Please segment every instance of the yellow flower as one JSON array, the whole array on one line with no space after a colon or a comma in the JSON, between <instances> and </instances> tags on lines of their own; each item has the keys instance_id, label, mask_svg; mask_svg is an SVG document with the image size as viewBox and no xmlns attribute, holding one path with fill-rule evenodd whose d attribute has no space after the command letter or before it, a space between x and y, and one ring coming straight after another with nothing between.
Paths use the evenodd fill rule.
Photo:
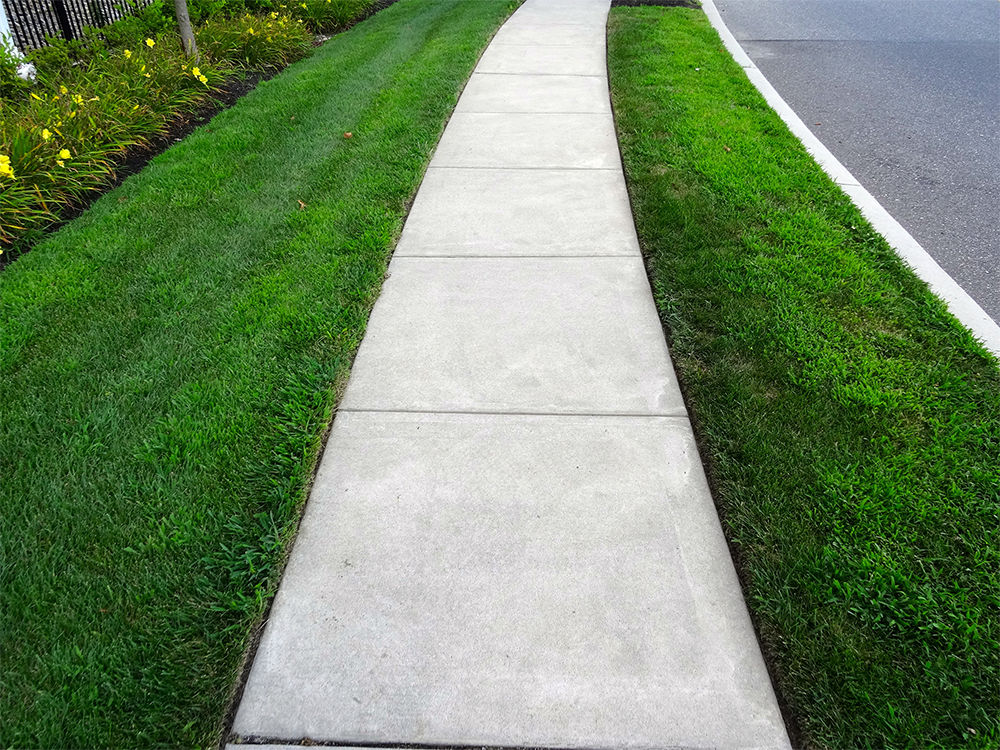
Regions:
<instances>
[{"instance_id":1,"label":"yellow flower","mask_svg":"<svg viewBox=\"0 0 1000 750\"><path fill-rule=\"evenodd\" d=\"M196 66L197 67L193 67L191 72L194 77L199 77L201 74L200 68Z\"/></svg>"},{"instance_id":2,"label":"yellow flower","mask_svg":"<svg viewBox=\"0 0 1000 750\"><path fill-rule=\"evenodd\" d=\"M249 27L248 29L248 33L251 35L253 35L255 33L253 27Z\"/></svg>"},{"instance_id":3,"label":"yellow flower","mask_svg":"<svg viewBox=\"0 0 1000 750\"><path fill-rule=\"evenodd\" d=\"M73 96L73 102L79 105L83 103L83 100L81 95L78 94Z\"/></svg>"},{"instance_id":4,"label":"yellow flower","mask_svg":"<svg viewBox=\"0 0 1000 750\"><path fill-rule=\"evenodd\" d=\"M41 134L42 138L46 141L50 139L52 134L51 133L48 129L43 129Z\"/></svg>"},{"instance_id":5,"label":"yellow flower","mask_svg":"<svg viewBox=\"0 0 1000 750\"><path fill-rule=\"evenodd\" d=\"M69 115L70 119L71 119L75 118L76 114L76 112L75 110L71 110Z\"/></svg>"},{"instance_id":6,"label":"yellow flower","mask_svg":"<svg viewBox=\"0 0 1000 750\"><path fill-rule=\"evenodd\" d=\"M15 180L15 176L10 161L10 157L0 153L0 176L4 176Z\"/></svg>"},{"instance_id":7,"label":"yellow flower","mask_svg":"<svg viewBox=\"0 0 1000 750\"><path fill-rule=\"evenodd\" d=\"M200 74L199 78L200 82L204 84L207 84L208 80L206 76Z\"/></svg>"},{"instance_id":8,"label":"yellow flower","mask_svg":"<svg viewBox=\"0 0 1000 750\"><path fill-rule=\"evenodd\" d=\"M133 54L131 50L127 49L126 48L123 52L124 57L127 59L131 58L132 54Z\"/></svg>"},{"instance_id":9,"label":"yellow flower","mask_svg":"<svg viewBox=\"0 0 1000 750\"><path fill-rule=\"evenodd\" d=\"M60 159L64 159L63 160L71 158L71 152L67 149L64 148L60 150L58 155Z\"/></svg>"},{"instance_id":10,"label":"yellow flower","mask_svg":"<svg viewBox=\"0 0 1000 750\"><path fill-rule=\"evenodd\" d=\"M59 167L64 167L65 165L64 161L62 160L57 159L56 162Z\"/></svg>"},{"instance_id":11,"label":"yellow flower","mask_svg":"<svg viewBox=\"0 0 1000 750\"><path fill-rule=\"evenodd\" d=\"M272 19L274 19L278 17L278 15L276 12L272 12L270 15Z\"/></svg>"},{"instance_id":12,"label":"yellow flower","mask_svg":"<svg viewBox=\"0 0 1000 750\"><path fill-rule=\"evenodd\" d=\"M60 85L59 89L61 94L64 95L68 94L68 90L64 85Z\"/></svg>"},{"instance_id":13,"label":"yellow flower","mask_svg":"<svg viewBox=\"0 0 1000 750\"><path fill-rule=\"evenodd\" d=\"M306 3L301 3L301 7L304 9L307 9L307 7Z\"/></svg>"},{"instance_id":14,"label":"yellow flower","mask_svg":"<svg viewBox=\"0 0 1000 750\"><path fill-rule=\"evenodd\" d=\"M150 38L146 38L145 43L148 47L152 48L155 44L154 40Z\"/></svg>"}]
</instances>

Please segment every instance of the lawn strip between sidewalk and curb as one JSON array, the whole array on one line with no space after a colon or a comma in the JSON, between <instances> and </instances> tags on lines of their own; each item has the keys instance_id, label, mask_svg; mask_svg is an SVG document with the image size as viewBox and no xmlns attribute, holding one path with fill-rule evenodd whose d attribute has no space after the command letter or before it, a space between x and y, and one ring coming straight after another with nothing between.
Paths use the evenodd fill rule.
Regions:
<instances>
[{"instance_id":1,"label":"lawn strip between sidewalk and curb","mask_svg":"<svg viewBox=\"0 0 1000 750\"><path fill-rule=\"evenodd\" d=\"M656 297L719 508L773 675L799 734L797 745L812 747L989 747L1000 739L1000 460L1000 373L996 360L948 312L818 166L733 61L702 12L684 8L614 8L609 19L609 71L616 122L637 228Z\"/></svg>"},{"instance_id":2,"label":"lawn strip between sidewalk and curb","mask_svg":"<svg viewBox=\"0 0 1000 750\"><path fill-rule=\"evenodd\" d=\"M4 404L0 418L0 651L0 745L37 747L207 746L219 743L225 713L248 643L271 595L303 502L322 441L411 199L460 91L491 36L518 3L514 0L402 0L319 48L314 55L266 82L129 179L0 273L0 367Z\"/></svg>"}]
</instances>

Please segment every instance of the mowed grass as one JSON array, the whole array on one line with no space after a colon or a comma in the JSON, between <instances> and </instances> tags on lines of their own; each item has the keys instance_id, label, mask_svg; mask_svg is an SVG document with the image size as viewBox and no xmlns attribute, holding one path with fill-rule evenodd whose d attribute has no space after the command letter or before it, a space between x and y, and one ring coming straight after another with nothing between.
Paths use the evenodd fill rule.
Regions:
<instances>
[{"instance_id":1,"label":"mowed grass","mask_svg":"<svg viewBox=\"0 0 1000 750\"><path fill-rule=\"evenodd\" d=\"M715 495L774 674L805 747L856 748L997 747L1000 734L1000 369L902 263L812 160L753 88L698 9L617 8L609 21L609 63L616 118L636 221L658 304L715 487Z\"/></svg>"},{"instance_id":2,"label":"mowed grass","mask_svg":"<svg viewBox=\"0 0 1000 750\"><path fill-rule=\"evenodd\" d=\"M217 743L252 628L261 616L294 527L324 432L380 285L407 207L443 126L482 48L517 3L510 0L403 0L325 45L224 112L0 273L0 708L0 745L7 747L108 747L209 746Z\"/></svg>"}]
</instances>

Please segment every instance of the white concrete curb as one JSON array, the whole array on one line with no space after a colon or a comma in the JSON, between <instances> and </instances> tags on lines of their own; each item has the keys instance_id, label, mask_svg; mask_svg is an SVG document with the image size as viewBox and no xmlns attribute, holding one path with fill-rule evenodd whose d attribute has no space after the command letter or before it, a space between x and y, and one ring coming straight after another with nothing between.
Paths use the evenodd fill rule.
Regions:
<instances>
[{"instance_id":1,"label":"white concrete curb","mask_svg":"<svg viewBox=\"0 0 1000 750\"><path fill-rule=\"evenodd\" d=\"M865 217L886 240L904 262L930 287L931 291L944 301L953 315L962 323L995 355L1000 357L1000 327L923 248L858 181L851 173L818 139L784 100L753 62L727 27L712 0L702 0L703 9L728 50L769 104L819 164L853 201Z\"/></svg>"}]
</instances>

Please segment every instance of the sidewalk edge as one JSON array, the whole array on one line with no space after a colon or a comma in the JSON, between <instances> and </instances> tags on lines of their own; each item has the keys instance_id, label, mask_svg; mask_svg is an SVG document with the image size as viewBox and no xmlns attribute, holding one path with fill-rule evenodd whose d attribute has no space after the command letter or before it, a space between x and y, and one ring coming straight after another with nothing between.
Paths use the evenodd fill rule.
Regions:
<instances>
[{"instance_id":1,"label":"sidewalk edge","mask_svg":"<svg viewBox=\"0 0 1000 750\"><path fill-rule=\"evenodd\" d=\"M747 54L726 25L712 0L702 0L703 9L727 49L768 103L833 181L840 187L877 231L882 235L904 263L914 271L947 306L950 312L995 356L1000 357L1000 327L982 308L926 251L809 129L781 96Z\"/></svg>"}]
</instances>

